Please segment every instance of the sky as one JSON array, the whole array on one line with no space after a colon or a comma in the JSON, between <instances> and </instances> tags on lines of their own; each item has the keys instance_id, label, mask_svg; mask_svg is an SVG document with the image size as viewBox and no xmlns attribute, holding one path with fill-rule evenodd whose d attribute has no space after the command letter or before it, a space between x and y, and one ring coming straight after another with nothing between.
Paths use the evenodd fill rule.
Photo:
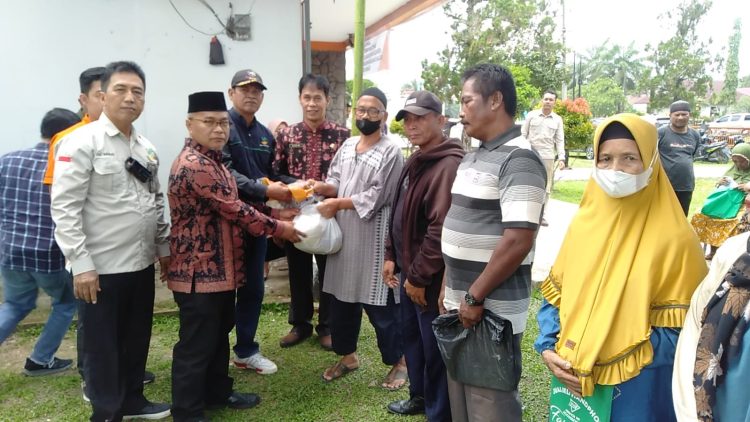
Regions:
<instances>
[{"instance_id":1,"label":"sky","mask_svg":"<svg viewBox=\"0 0 750 422\"><path fill-rule=\"evenodd\" d=\"M636 49L644 51L647 43L654 45L672 36L675 30L659 23L658 16L671 9L676 10L682 0L565 0L566 44L571 51L584 54L607 41L626 46L633 42ZM421 76L421 60L435 61L438 52L450 43L450 22L438 7L392 29L389 35L390 70L364 75L384 90L392 102L400 103L404 100L398 95L401 85ZM726 57L729 37L736 17L742 17L742 37L740 47L740 76L750 74L750 0L714 0L712 7L699 25L698 31L699 37L707 42L711 37L710 52ZM347 80L352 78L353 63L352 50L347 52ZM718 79L724 79L724 69L713 75ZM562 28L562 16L558 14L557 22L558 28ZM400 104L394 104L390 109L397 111ZM574 59L571 53L567 58L569 64Z\"/></svg>"}]
</instances>

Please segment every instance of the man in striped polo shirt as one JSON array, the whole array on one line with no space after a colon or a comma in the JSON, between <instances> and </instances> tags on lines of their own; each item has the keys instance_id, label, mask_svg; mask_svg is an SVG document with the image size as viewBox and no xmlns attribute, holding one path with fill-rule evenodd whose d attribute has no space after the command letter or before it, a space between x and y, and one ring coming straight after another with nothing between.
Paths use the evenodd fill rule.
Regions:
<instances>
[{"instance_id":1,"label":"man in striped polo shirt","mask_svg":"<svg viewBox=\"0 0 750 422\"><path fill-rule=\"evenodd\" d=\"M477 324L486 309L510 321L513 329L517 364L520 369L520 339L525 329L531 288L531 269L534 241L541 218L545 196L546 172L541 160L521 133L521 127L514 124L517 105L515 83L507 68L492 64L481 64L466 71L462 76L461 121L468 135L481 141L479 149L466 155L458 169L452 189L452 203L444 222L442 237L442 250L446 266L443 297L445 310L457 310L463 326L469 328ZM497 421L521 421L522 410L517 388L512 391L499 391L456 381L449 376L449 393L453 421L469 421L471 415Z\"/></svg>"}]
</instances>

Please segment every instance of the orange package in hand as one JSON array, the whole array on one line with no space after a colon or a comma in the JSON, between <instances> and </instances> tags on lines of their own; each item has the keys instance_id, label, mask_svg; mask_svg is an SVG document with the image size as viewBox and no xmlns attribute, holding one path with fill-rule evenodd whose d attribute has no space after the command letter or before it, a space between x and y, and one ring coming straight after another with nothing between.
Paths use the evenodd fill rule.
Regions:
<instances>
[{"instance_id":1,"label":"orange package in hand","mask_svg":"<svg viewBox=\"0 0 750 422\"><path fill-rule=\"evenodd\" d=\"M301 202L311 196L313 192L312 188L306 188L303 186L293 184L289 184L288 187L292 195L293 199L297 202Z\"/></svg>"}]
</instances>

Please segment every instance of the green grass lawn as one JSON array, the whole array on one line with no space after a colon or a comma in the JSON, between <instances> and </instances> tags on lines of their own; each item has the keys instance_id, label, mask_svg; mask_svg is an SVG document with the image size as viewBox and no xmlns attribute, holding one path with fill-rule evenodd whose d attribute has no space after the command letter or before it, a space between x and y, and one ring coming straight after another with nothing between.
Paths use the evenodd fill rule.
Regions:
<instances>
[{"instance_id":1,"label":"green grass lawn","mask_svg":"<svg viewBox=\"0 0 750 422\"><path fill-rule=\"evenodd\" d=\"M554 185L551 195L552 198L566 202L579 204L587 181L557 181ZM717 178L697 178L695 188L692 199L689 213L689 217L691 216L701 208L705 199L715 188Z\"/></svg>"},{"instance_id":2,"label":"green grass lawn","mask_svg":"<svg viewBox=\"0 0 750 422\"><path fill-rule=\"evenodd\" d=\"M408 397L408 387L396 392L390 392L381 388L380 384L388 369L381 363L374 332L368 321L364 317L359 344L360 369L330 384L324 383L321 378L322 371L337 360L334 353L322 351L314 337L302 344L288 349L280 349L277 340L289 330L286 305L266 305L262 314L258 337L264 354L274 360L279 366L278 374L266 376L230 368L238 392L257 392L263 400L257 408L243 411L225 410L207 413L216 421L425 421L424 416L403 417L389 414L384 407L390 402ZM88 419L90 406L81 399L80 378L75 370L48 377L29 378L20 374L22 363L39 333L38 327L17 332L0 349L0 421L75 421ZM547 419L549 374L538 355L533 350L532 345L538 331L535 318L540 302L538 291L532 300L527 331L523 343L523 376L521 382L521 395L525 407L524 421L541 421ZM170 402L170 371L172 347L177 340L178 320L175 316L156 316L154 322L148 368L157 375L156 383L145 388L147 399ZM74 332L71 328L58 356L75 357Z\"/></svg>"}]
</instances>

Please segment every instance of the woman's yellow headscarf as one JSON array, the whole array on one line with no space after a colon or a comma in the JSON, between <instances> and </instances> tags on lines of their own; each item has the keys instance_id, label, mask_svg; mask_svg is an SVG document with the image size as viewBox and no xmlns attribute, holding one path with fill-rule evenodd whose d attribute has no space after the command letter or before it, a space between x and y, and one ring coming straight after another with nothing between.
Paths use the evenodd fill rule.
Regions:
<instances>
[{"instance_id":1,"label":"woman's yellow headscarf","mask_svg":"<svg viewBox=\"0 0 750 422\"><path fill-rule=\"evenodd\" d=\"M595 384L617 385L638 375L641 369L652 362L653 350L649 339L652 326L681 328L693 291L708 271L698 239L686 219L659 160L654 160L652 176L647 186L635 194L617 199L610 197L591 178L586 186L579 210L572 221L550 274L541 287L544 297L560 311L561 330L556 347L557 354L571 363L581 382L583 395L592 395ZM633 134L645 167L658 152L656 127L634 114L619 114L608 119L597 127L594 140L594 157L598 157L599 142L603 129L613 122L621 122Z\"/></svg>"}]
</instances>

